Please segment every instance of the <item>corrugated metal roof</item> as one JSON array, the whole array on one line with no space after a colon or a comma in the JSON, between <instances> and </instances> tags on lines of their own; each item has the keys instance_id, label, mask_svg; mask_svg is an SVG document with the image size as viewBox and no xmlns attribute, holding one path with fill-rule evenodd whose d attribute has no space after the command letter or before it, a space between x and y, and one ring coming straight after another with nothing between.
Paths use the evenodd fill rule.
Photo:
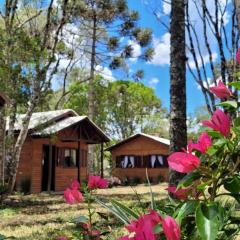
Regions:
<instances>
[{"instance_id":1,"label":"corrugated metal roof","mask_svg":"<svg viewBox=\"0 0 240 240\"><path fill-rule=\"evenodd\" d=\"M146 137L153 140L161 143L166 145L170 145L170 140L163 138L147 134L143 133L139 133L135 134L126 139L125 139L114 145L109 147L106 149L104 150L111 150L119 146L128 142L137 137L142 136Z\"/></svg>"},{"instance_id":2,"label":"corrugated metal roof","mask_svg":"<svg viewBox=\"0 0 240 240\"><path fill-rule=\"evenodd\" d=\"M50 126L45 128L42 130L37 131L32 134L33 135L37 136L48 135L54 134L73 125L78 123L87 118L87 116L76 116L74 117L69 117L60 121L57 122Z\"/></svg>"},{"instance_id":3,"label":"corrugated metal roof","mask_svg":"<svg viewBox=\"0 0 240 240\"><path fill-rule=\"evenodd\" d=\"M33 113L29 124L29 130L32 130L36 128L37 127L59 118L67 114L69 114L73 116L78 116L78 114L74 111L70 109L66 109L62 110L59 110L43 112L39 112ZM22 122L24 117L25 117L25 114L20 114L18 115L17 116L17 120L14 128L16 131L21 130L22 126ZM8 131L9 123L9 118L7 118L7 123L6 125Z\"/></svg>"},{"instance_id":4,"label":"corrugated metal roof","mask_svg":"<svg viewBox=\"0 0 240 240\"><path fill-rule=\"evenodd\" d=\"M105 142L110 141L110 140L104 132L93 122L86 116L80 116L74 111L70 109L66 109L64 110L58 110L45 112L41 112L33 113L30 121L29 126L30 134L33 136L47 136L53 134L54 134L75 124L81 123L83 120L90 124L101 137L104 141ZM24 114L19 114L17 117L17 122L16 122L14 130L17 131L21 130L22 126L22 122L25 116ZM8 129L9 121L9 117L7 120L7 131Z\"/></svg>"},{"instance_id":5,"label":"corrugated metal roof","mask_svg":"<svg viewBox=\"0 0 240 240\"><path fill-rule=\"evenodd\" d=\"M138 133L141 135L152 139L161 143L168 145L170 145L170 140L168 139L163 138L151 135L150 135L143 133Z\"/></svg>"}]
</instances>

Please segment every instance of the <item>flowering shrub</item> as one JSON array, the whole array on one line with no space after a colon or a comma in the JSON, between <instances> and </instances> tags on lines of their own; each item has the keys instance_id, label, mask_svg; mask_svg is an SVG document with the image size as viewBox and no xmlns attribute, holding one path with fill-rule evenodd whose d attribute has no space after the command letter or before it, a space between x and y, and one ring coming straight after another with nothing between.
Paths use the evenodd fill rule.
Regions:
<instances>
[{"instance_id":1,"label":"flowering shrub","mask_svg":"<svg viewBox=\"0 0 240 240\"><path fill-rule=\"evenodd\" d=\"M164 206L156 203L149 183L151 198L151 208L141 214L114 200L107 204L98 199L93 193L98 188L107 188L108 184L106 180L96 176L91 176L86 186L82 189L85 200L88 204L88 218L83 222L83 239L101 239L103 233L94 227L92 220L93 212L91 206L92 200L111 211L124 225L129 234L118 239L121 240L157 240L164 239L168 240L191 239L197 240L234 239L240 230L240 216L236 214L236 205L240 203L240 118L238 115L238 109L240 104L234 97L233 93L220 80L217 86L210 89L217 97L221 98L219 105L222 109L217 109L210 120L202 121L203 131L196 143L190 141L186 147L180 152L175 152L168 157L168 163L170 168L178 172L186 174L177 186L170 186L166 189L176 197L176 199L169 199L169 203ZM79 190L79 184L75 180L70 187L64 192L64 196L68 204L79 203L83 200L83 196ZM240 90L240 82L234 82L228 85L233 86L236 90ZM240 62L240 51L237 56ZM230 204L226 203L230 200Z\"/></svg>"}]
</instances>

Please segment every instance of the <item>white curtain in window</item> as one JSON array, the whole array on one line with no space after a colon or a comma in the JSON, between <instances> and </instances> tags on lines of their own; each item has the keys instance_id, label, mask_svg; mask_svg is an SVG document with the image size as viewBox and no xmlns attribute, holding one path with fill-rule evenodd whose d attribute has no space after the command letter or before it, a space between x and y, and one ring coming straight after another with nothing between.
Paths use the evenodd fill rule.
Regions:
<instances>
[{"instance_id":1,"label":"white curtain in window","mask_svg":"<svg viewBox=\"0 0 240 240\"><path fill-rule=\"evenodd\" d=\"M160 164L160 165L164 165L163 161L163 157L162 156L158 156L158 160Z\"/></svg>"},{"instance_id":2,"label":"white curtain in window","mask_svg":"<svg viewBox=\"0 0 240 240\"><path fill-rule=\"evenodd\" d=\"M123 168L127 168L128 164L128 156L124 156L124 159Z\"/></svg>"},{"instance_id":3,"label":"white curtain in window","mask_svg":"<svg viewBox=\"0 0 240 240\"><path fill-rule=\"evenodd\" d=\"M130 156L130 161L133 169L135 166L134 156Z\"/></svg>"},{"instance_id":4,"label":"white curtain in window","mask_svg":"<svg viewBox=\"0 0 240 240\"><path fill-rule=\"evenodd\" d=\"M153 169L156 161L156 155L151 155L151 166Z\"/></svg>"}]
</instances>

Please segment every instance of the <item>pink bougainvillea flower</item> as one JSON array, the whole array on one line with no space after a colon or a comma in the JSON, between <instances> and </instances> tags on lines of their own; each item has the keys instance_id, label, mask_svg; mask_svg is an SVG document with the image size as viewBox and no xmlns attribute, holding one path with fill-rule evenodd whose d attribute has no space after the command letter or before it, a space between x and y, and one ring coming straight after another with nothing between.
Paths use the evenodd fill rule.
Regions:
<instances>
[{"instance_id":1,"label":"pink bougainvillea flower","mask_svg":"<svg viewBox=\"0 0 240 240\"><path fill-rule=\"evenodd\" d=\"M80 188L80 184L77 180L73 180L71 184L70 188L74 190L78 190Z\"/></svg>"},{"instance_id":2,"label":"pink bougainvillea flower","mask_svg":"<svg viewBox=\"0 0 240 240\"><path fill-rule=\"evenodd\" d=\"M167 159L169 166L174 170L178 172L184 173L188 173L199 167L200 163L200 159L196 156L190 153L182 152L176 152L172 154L171 154Z\"/></svg>"},{"instance_id":3,"label":"pink bougainvillea flower","mask_svg":"<svg viewBox=\"0 0 240 240\"><path fill-rule=\"evenodd\" d=\"M240 49L238 49L237 52L236 57L236 61L237 59L238 64L240 64Z\"/></svg>"},{"instance_id":4,"label":"pink bougainvillea flower","mask_svg":"<svg viewBox=\"0 0 240 240\"><path fill-rule=\"evenodd\" d=\"M74 189L67 188L64 192L64 197L67 203L70 204L80 203L83 199L83 195L78 190Z\"/></svg>"},{"instance_id":5,"label":"pink bougainvillea flower","mask_svg":"<svg viewBox=\"0 0 240 240\"><path fill-rule=\"evenodd\" d=\"M168 186L170 187L166 188L166 190L176 196L178 199L183 200L187 200L188 198L188 189L183 189L175 190L178 188L175 186Z\"/></svg>"},{"instance_id":6,"label":"pink bougainvillea flower","mask_svg":"<svg viewBox=\"0 0 240 240\"><path fill-rule=\"evenodd\" d=\"M165 235L167 240L180 240L180 229L176 222L173 218L169 217L163 218L155 211L151 209L150 213L140 216L138 220L132 221L128 226L127 224L126 229L129 231L130 235L117 239L120 240L157 240L160 235L154 233L154 228L155 228L157 224L162 223L163 231Z\"/></svg>"},{"instance_id":7,"label":"pink bougainvillea flower","mask_svg":"<svg viewBox=\"0 0 240 240\"><path fill-rule=\"evenodd\" d=\"M169 216L168 216L162 220L162 225L163 231L165 235L167 240L180 240L181 235L180 233L180 229L174 218L173 218Z\"/></svg>"},{"instance_id":8,"label":"pink bougainvillea flower","mask_svg":"<svg viewBox=\"0 0 240 240\"><path fill-rule=\"evenodd\" d=\"M207 126L211 128L216 131L220 132L223 136L227 137L228 136L230 132L231 122L231 118L221 110L219 109L217 109L214 113L211 120L205 121L202 122L202 125Z\"/></svg>"},{"instance_id":9,"label":"pink bougainvillea flower","mask_svg":"<svg viewBox=\"0 0 240 240\"><path fill-rule=\"evenodd\" d=\"M102 178L99 176L90 176L88 182L88 188L92 190L95 189L104 189L108 187L108 182L107 180Z\"/></svg>"},{"instance_id":10,"label":"pink bougainvillea flower","mask_svg":"<svg viewBox=\"0 0 240 240\"><path fill-rule=\"evenodd\" d=\"M193 149L197 150L202 153L205 154L210 146L212 145L211 137L209 136L207 132L203 132L200 136L197 143L196 144L192 143L192 141L188 144L188 148L192 150Z\"/></svg>"},{"instance_id":11,"label":"pink bougainvillea flower","mask_svg":"<svg viewBox=\"0 0 240 240\"><path fill-rule=\"evenodd\" d=\"M210 87L210 91L215 94L218 98L230 98L228 97L232 96L232 92L225 86L221 80L219 80L218 85L215 87Z\"/></svg>"},{"instance_id":12,"label":"pink bougainvillea flower","mask_svg":"<svg viewBox=\"0 0 240 240\"><path fill-rule=\"evenodd\" d=\"M147 214L140 216L138 220L132 221L128 226L127 224L126 228L130 233L134 233L134 237L132 238L128 238L131 239L137 240L144 239L155 240L157 235L155 234L154 233L154 227L160 222L162 218L160 217L156 211L152 210L151 210L149 214Z\"/></svg>"}]
</instances>

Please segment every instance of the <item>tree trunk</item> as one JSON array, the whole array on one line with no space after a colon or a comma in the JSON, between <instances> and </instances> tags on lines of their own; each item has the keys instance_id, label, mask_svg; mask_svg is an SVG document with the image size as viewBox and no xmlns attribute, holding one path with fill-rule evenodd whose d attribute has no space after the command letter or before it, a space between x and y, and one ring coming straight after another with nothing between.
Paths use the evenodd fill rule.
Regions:
<instances>
[{"instance_id":1,"label":"tree trunk","mask_svg":"<svg viewBox=\"0 0 240 240\"><path fill-rule=\"evenodd\" d=\"M0 106L0 186L5 184L5 176L4 172L5 166L5 131L6 133L5 124L5 115L4 106Z\"/></svg>"},{"instance_id":2,"label":"tree trunk","mask_svg":"<svg viewBox=\"0 0 240 240\"><path fill-rule=\"evenodd\" d=\"M170 30L171 36L170 71L170 105L171 103L170 112L170 138L171 142L170 147L170 152L179 151L187 145L187 137L186 114L186 64L185 41L185 0L173 0L172 3ZM170 169L169 182L170 185L176 185L183 176L184 175Z\"/></svg>"},{"instance_id":3,"label":"tree trunk","mask_svg":"<svg viewBox=\"0 0 240 240\"><path fill-rule=\"evenodd\" d=\"M8 185L9 193L11 193L14 189L15 184L16 180L17 172L20 160L20 156L22 148L23 145L26 139L28 132L28 128L30 121L32 115L34 110L37 103L37 98L34 98L30 104L23 120L22 128L17 138L17 140L14 147L13 158Z\"/></svg>"},{"instance_id":4,"label":"tree trunk","mask_svg":"<svg viewBox=\"0 0 240 240\"><path fill-rule=\"evenodd\" d=\"M235 0L236 10L237 19L238 23L238 28L240 31L240 0Z\"/></svg>"},{"instance_id":5,"label":"tree trunk","mask_svg":"<svg viewBox=\"0 0 240 240\"><path fill-rule=\"evenodd\" d=\"M95 73L96 53L96 49L97 35L96 37L97 31L97 21L96 16L94 16L93 21L92 36L92 40L91 59L90 76L89 81L88 100L88 117L92 120L94 120L94 83ZM93 174L93 167L94 151L94 147L93 145L89 145L88 164L88 174L91 175Z\"/></svg>"}]
</instances>

